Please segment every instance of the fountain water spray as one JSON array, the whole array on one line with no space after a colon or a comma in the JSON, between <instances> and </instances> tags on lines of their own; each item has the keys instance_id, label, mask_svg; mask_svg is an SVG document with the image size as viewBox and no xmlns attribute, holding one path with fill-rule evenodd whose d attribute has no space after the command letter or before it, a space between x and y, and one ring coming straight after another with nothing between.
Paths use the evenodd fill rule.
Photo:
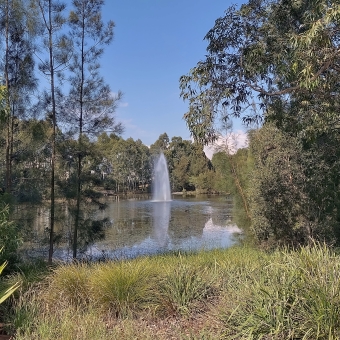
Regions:
<instances>
[{"instance_id":1,"label":"fountain water spray","mask_svg":"<svg viewBox=\"0 0 340 340\"><path fill-rule=\"evenodd\" d=\"M154 176L153 187L152 194L153 192L152 199L154 201L171 201L170 183L168 170L167 163L166 159L163 153L161 153L154 163Z\"/></svg>"},{"instance_id":2,"label":"fountain water spray","mask_svg":"<svg viewBox=\"0 0 340 340\"><path fill-rule=\"evenodd\" d=\"M169 241L168 230L169 222L170 218L171 200L170 184L167 163L166 158L162 152L155 161L154 166L154 177L152 191L152 201L156 203L153 204L153 217L154 235L160 247L165 247Z\"/></svg>"}]
</instances>

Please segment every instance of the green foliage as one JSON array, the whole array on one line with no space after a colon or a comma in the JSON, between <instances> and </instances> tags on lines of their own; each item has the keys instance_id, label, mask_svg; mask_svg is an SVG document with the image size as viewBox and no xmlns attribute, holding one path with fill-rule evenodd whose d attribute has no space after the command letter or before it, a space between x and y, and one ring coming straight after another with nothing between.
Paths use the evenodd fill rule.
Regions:
<instances>
[{"instance_id":1,"label":"green foliage","mask_svg":"<svg viewBox=\"0 0 340 340\"><path fill-rule=\"evenodd\" d=\"M24 177L20 184L15 188L18 190L16 194L16 198L19 203L41 203L43 198L43 194L45 190L42 182L38 180L39 173L31 169L29 171L25 171Z\"/></svg>"},{"instance_id":2,"label":"green foliage","mask_svg":"<svg viewBox=\"0 0 340 340\"><path fill-rule=\"evenodd\" d=\"M179 265L174 268L169 268L164 278L159 283L159 289L158 296L160 309L167 314L176 313L183 314L187 314L207 298L212 289L212 284L213 278L210 283L207 279L208 275L205 275L203 268L197 268L193 265L187 265L179 262Z\"/></svg>"},{"instance_id":3,"label":"green foliage","mask_svg":"<svg viewBox=\"0 0 340 340\"><path fill-rule=\"evenodd\" d=\"M21 242L20 232L14 222L9 221L9 205L4 206L2 205L0 209L0 249L3 249L0 254L0 263L9 262L11 266L7 266L6 271L12 270L13 265L14 267L18 260L18 249Z\"/></svg>"},{"instance_id":4,"label":"green foliage","mask_svg":"<svg viewBox=\"0 0 340 340\"><path fill-rule=\"evenodd\" d=\"M201 174L205 173L211 169L211 164L204 152L202 146L187 140L184 140L180 137L173 137L168 147L164 152L168 163L171 186L172 190L177 191L198 189L193 185L196 181L196 178ZM203 188L207 190L209 188Z\"/></svg>"},{"instance_id":5,"label":"green foliage","mask_svg":"<svg viewBox=\"0 0 340 340\"><path fill-rule=\"evenodd\" d=\"M246 3L238 7L234 6L227 9L224 16L216 20L214 26L205 37L208 43L206 58L180 79L181 96L188 101L189 109L184 117L194 138L201 143L207 143L216 139L221 121L223 126L233 117L241 117L245 123L258 125L263 122L263 128L253 133L248 164L254 171L248 170L249 181L243 178L231 159L225 173L232 173L233 180L228 186L230 190L236 188L247 215L252 221L252 228L259 241L274 245L281 242L286 244L307 243L310 238L331 242L339 242L338 224L340 220L338 191L339 185L339 155L335 146L339 141L339 122L338 64L339 7L337 2L317 1L274 1L259 0ZM223 177L220 171L219 178Z\"/></svg>"},{"instance_id":6,"label":"green foliage","mask_svg":"<svg viewBox=\"0 0 340 340\"><path fill-rule=\"evenodd\" d=\"M220 191L228 193L236 193L236 191L235 184L231 175L231 170L230 163L228 160L228 155L224 152L218 152L213 154L212 162L216 175L216 190L218 187Z\"/></svg>"},{"instance_id":7,"label":"green foliage","mask_svg":"<svg viewBox=\"0 0 340 340\"><path fill-rule=\"evenodd\" d=\"M330 243L339 242L337 227L339 220L338 210L339 204L338 190L339 180L336 174L339 170L338 155L336 144L339 137L330 135L320 137L313 143L307 143L302 139L279 129L272 124L266 124L262 129L253 132L250 136L250 151L253 163L253 168L250 174L251 180L248 191L252 221L252 228L258 240L271 246L281 243L290 244L306 244L312 239L324 240Z\"/></svg>"},{"instance_id":8,"label":"green foliage","mask_svg":"<svg viewBox=\"0 0 340 340\"><path fill-rule=\"evenodd\" d=\"M98 169L104 178L104 184L108 189L116 191L118 193L124 191L146 191L151 181L151 161L149 148L143 144L139 139L135 141L131 138L125 140L113 134L107 137L107 134L103 134L98 137L97 147L103 156L102 160Z\"/></svg>"},{"instance_id":9,"label":"green foliage","mask_svg":"<svg viewBox=\"0 0 340 340\"><path fill-rule=\"evenodd\" d=\"M150 147L150 153L156 155L167 150L169 146L170 141L168 136L167 133L164 133L159 136L159 137Z\"/></svg>"},{"instance_id":10,"label":"green foliage","mask_svg":"<svg viewBox=\"0 0 340 340\"><path fill-rule=\"evenodd\" d=\"M250 273L246 280L242 279L233 280L229 290L230 299L237 298L234 302L235 309L227 313L225 320L230 338L243 337L258 339L265 337L269 339L337 339L339 335L339 321L338 317L340 309L339 291L336 282L338 278L337 268L340 264L336 255L325 246L315 245L293 252L288 251L276 252L270 256L270 262L265 266L259 267ZM243 285L242 289L237 285Z\"/></svg>"},{"instance_id":11,"label":"green foliage","mask_svg":"<svg viewBox=\"0 0 340 340\"><path fill-rule=\"evenodd\" d=\"M96 276L91 280L94 287L94 293L97 297L98 302L101 308L105 310L109 310L118 317L125 317L148 307L147 303L152 301L152 295L153 271L148 261L142 259L133 263L127 263L123 262L119 263L111 263L100 266L96 272Z\"/></svg>"},{"instance_id":12,"label":"green foliage","mask_svg":"<svg viewBox=\"0 0 340 340\"><path fill-rule=\"evenodd\" d=\"M340 311L339 286L340 261L336 252L324 245L315 244L295 250L283 249L268 253L253 248L237 247L200 253L176 254L118 262L99 263L90 265L80 264L60 265L46 279L29 288L27 292L16 299L13 317L18 317L17 339L69 339L92 336L103 339L121 338L168 339L172 337L183 339L338 339L340 335L339 315Z\"/></svg>"},{"instance_id":13,"label":"green foliage","mask_svg":"<svg viewBox=\"0 0 340 340\"><path fill-rule=\"evenodd\" d=\"M306 242L309 236L308 225L303 212L304 207L309 203L304 192L304 184L306 179L304 174L302 157L302 145L295 138L281 132L276 128L268 124L260 130L253 132L250 139L250 151L254 160L254 167L251 174L252 180L249 191L252 220L252 228L258 239L264 242L269 241L286 243L293 242Z\"/></svg>"},{"instance_id":14,"label":"green foliage","mask_svg":"<svg viewBox=\"0 0 340 340\"><path fill-rule=\"evenodd\" d=\"M295 103L297 117L290 116L295 122L294 128L298 128L305 119L314 125L314 130L320 132L334 128L334 124L339 128L337 122L338 103L337 86L338 71L337 64L338 53L337 44L339 9L337 4L324 1L274 1L259 0L249 1L239 7L232 6L227 9L224 16L216 19L214 27L204 36L208 43L206 58L198 63L189 73L180 79L181 96L189 102L189 110L184 117L193 136L202 142L208 142L216 138L218 117L227 120L232 116L241 117L245 123L257 123L264 119L273 106L277 106ZM276 109L270 113L276 119L280 119L280 112Z\"/></svg>"},{"instance_id":15,"label":"green foliage","mask_svg":"<svg viewBox=\"0 0 340 340\"><path fill-rule=\"evenodd\" d=\"M213 170L209 170L198 174L200 175L196 176L194 176L190 177L189 181L195 186L195 189L196 193L205 193L220 192L224 191L217 185L216 184L216 175L214 171Z\"/></svg>"},{"instance_id":16,"label":"green foliage","mask_svg":"<svg viewBox=\"0 0 340 340\"><path fill-rule=\"evenodd\" d=\"M229 193L233 195L240 195L239 190L236 179L239 181L241 187L246 190L248 183L249 170L248 161L248 149L239 149L236 154L232 155L224 151L221 151L214 154L212 159L212 163L219 179L217 183L217 188L219 188L223 191Z\"/></svg>"},{"instance_id":17,"label":"green foliage","mask_svg":"<svg viewBox=\"0 0 340 340\"><path fill-rule=\"evenodd\" d=\"M252 170L251 159L248 149L240 149L234 154L228 154L228 151L221 151L213 155L212 161L215 171L215 190L227 193L232 196L233 204L233 218L236 224L244 229L248 237L250 235L247 231L251 221L251 217L249 207L249 196L248 189L252 179L249 172Z\"/></svg>"},{"instance_id":18,"label":"green foliage","mask_svg":"<svg viewBox=\"0 0 340 340\"><path fill-rule=\"evenodd\" d=\"M18 289L20 285L19 282L16 282L16 283L3 291L0 292L0 304L1 304ZM0 265L0 276L8 264L7 260ZM0 248L0 253L2 253L3 249L4 248Z\"/></svg>"}]
</instances>

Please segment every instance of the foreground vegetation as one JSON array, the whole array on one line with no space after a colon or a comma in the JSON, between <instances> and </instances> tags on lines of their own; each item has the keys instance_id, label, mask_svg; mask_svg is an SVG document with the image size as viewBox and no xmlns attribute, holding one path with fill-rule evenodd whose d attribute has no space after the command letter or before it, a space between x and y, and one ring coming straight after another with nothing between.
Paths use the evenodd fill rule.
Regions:
<instances>
[{"instance_id":1,"label":"foreground vegetation","mask_svg":"<svg viewBox=\"0 0 340 340\"><path fill-rule=\"evenodd\" d=\"M16 331L16 340L32 339L206 339L338 339L340 335L340 297L340 261L335 252L322 245L313 245L294 251L284 250L268 253L246 247L237 247L194 254L172 254L149 258L141 258L127 261L85 264L81 263L57 266L45 275L31 269L21 276L22 284L21 291L3 306L3 311L7 310L5 322L10 324L12 332ZM18 280L17 275L6 281ZM11 313L7 312L11 303Z\"/></svg>"}]
</instances>

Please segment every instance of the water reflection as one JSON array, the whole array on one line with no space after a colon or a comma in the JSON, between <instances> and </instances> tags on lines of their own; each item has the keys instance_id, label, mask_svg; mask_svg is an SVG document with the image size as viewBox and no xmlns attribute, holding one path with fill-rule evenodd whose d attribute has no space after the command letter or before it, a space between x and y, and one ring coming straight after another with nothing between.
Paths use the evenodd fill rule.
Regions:
<instances>
[{"instance_id":1,"label":"water reflection","mask_svg":"<svg viewBox=\"0 0 340 340\"><path fill-rule=\"evenodd\" d=\"M214 224L213 220L211 217L205 224L202 235L202 239L205 244L209 244L214 243L215 247L222 248L226 248L231 245L231 240L230 236L233 234L238 234L242 233L241 229L240 229L235 225L222 226Z\"/></svg>"},{"instance_id":2,"label":"water reflection","mask_svg":"<svg viewBox=\"0 0 340 340\"><path fill-rule=\"evenodd\" d=\"M106 240L105 244L97 244L91 250L91 255L95 257L104 250L107 257L112 258L130 258L143 255L149 255L167 252L168 251L193 251L203 249L207 249L226 248L237 242L237 237L233 237L243 232L233 223L231 213L231 202L222 197L215 197L203 200L194 198L178 199L168 202L157 202L145 201L125 202L123 210L128 214L124 217L127 224L134 223L134 234L131 233L127 239L122 234L114 236L110 236L111 244ZM113 246L112 239L119 238L120 245ZM136 233L138 226L139 226L141 233ZM151 215L151 221L146 218ZM147 227L152 226L151 230ZM144 216L144 222L141 220ZM130 221L131 216L134 216Z\"/></svg>"},{"instance_id":3,"label":"water reflection","mask_svg":"<svg viewBox=\"0 0 340 340\"><path fill-rule=\"evenodd\" d=\"M151 255L168 251L209 249L218 248L226 248L238 241L234 235L242 232L234 223L231 214L232 204L224 197L190 197L186 198L177 198L170 202L153 202L149 200L134 200L107 201L109 207L104 211L98 211L98 219L107 217L111 222L105 232L105 239L93 244L84 255L93 259L102 257L113 258L130 258L142 255ZM65 235L55 247L55 257L65 259L71 254L69 240L70 228L73 224L65 206L58 215L61 223L57 230ZM43 236L49 214L47 208L43 215L41 211L36 211L36 216L31 219L35 224L30 239L38 239ZM40 254L48 253L48 244L39 246L33 241L26 243L26 247L30 247Z\"/></svg>"},{"instance_id":4,"label":"water reflection","mask_svg":"<svg viewBox=\"0 0 340 340\"><path fill-rule=\"evenodd\" d=\"M170 218L171 202L153 202L153 235L157 242L160 247L165 247L169 242L169 238L168 231Z\"/></svg>"}]
</instances>

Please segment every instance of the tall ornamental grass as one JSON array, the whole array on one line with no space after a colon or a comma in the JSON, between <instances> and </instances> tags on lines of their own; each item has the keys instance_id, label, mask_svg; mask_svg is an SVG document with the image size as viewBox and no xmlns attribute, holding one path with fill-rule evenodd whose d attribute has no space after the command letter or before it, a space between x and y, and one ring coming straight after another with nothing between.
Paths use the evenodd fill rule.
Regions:
<instances>
[{"instance_id":1,"label":"tall ornamental grass","mask_svg":"<svg viewBox=\"0 0 340 340\"><path fill-rule=\"evenodd\" d=\"M326 246L315 245L315 246L302 248L296 251L287 250L274 252L270 257L270 261L265 265L249 270L245 275L231 281L225 292L225 299L229 304L229 308L223 311L226 330L226 339L308 339L340 339L340 258Z\"/></svg>"},{"instance_id":2,"label":"tall ornamental grass","mask_svg":"<svg viewBox=\"0 0 340 340\"><path fill-rule=\"evenodd\" d=\"M105 339L254 339L278 340L295 339L322 339L333 340L340 339L340 260L337 254L328 247L318 244L293 251L288 249L267 253L252 248L234 247L229 249L195 253L172 254L132 260L92 264L74 264L58 266L39 283L33 285L16 299L12 321L17 332L17 339L80 339L84 338Z\"/></svg>"},{"instance_id":3,"label":"tall ornamental grass","mask_svg":"<svg viewBox=\"0 0 340 340\"><path fill-rule=\"evenodd\" d=\"M144 259L140 259L135 261L117 262L119 263L111 262L93 267L93 274L90 280L93 293L93 298L95 299L94 306L103 311L109 311L117 317L125 317L139 312L148 309L152 304L153 295L155 287L154 271L150 264L150 262Z\"/></svg>"}]
</instances>

